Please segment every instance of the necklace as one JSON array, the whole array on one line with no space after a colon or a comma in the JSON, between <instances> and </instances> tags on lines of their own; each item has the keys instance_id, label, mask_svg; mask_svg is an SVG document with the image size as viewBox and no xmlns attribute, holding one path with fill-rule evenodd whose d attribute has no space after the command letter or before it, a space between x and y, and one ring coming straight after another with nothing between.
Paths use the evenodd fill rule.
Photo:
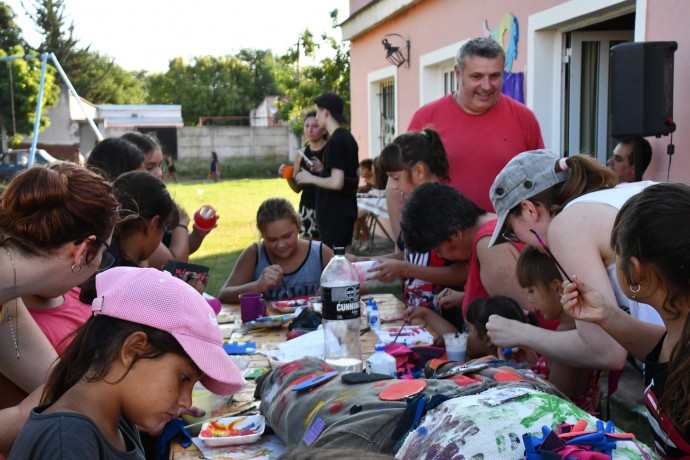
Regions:
<instances>
[{"instance_id":1,"label":"necklace","mask_svg":"<svg viewBox=\"0 0 690 460\"><path fill-rule=\"evenodd\" d=\"M8 248L4 247L13 268L14 282L14 323L12 313L8 310L8 321L17 358L19 361L19 341L18 318L18 307L17 284L16 266L12 256ZM6 302L3 309L7 309L8 303L10 302Z\"/></svg>"}]
</instances>

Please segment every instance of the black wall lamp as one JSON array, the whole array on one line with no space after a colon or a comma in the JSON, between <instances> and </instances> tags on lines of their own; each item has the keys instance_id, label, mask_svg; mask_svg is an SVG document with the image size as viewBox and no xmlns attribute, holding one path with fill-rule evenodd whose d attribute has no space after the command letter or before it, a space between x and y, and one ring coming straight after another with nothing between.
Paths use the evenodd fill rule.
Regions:
<instances>
[{"instance_id":1,"label":"black wall lamp","mask_svg":"<svg viewBox=\"0 0 690 460\"><path fill-rule=\"evenodd\" d=\"M410 41L405 39L402 35L395 33L392 34L386 34L383 38L382 43L386 51L386 59L391 63L399 67L406 62L409 69L410 45ZM400 49L400 47L392 45L386 37L390 36L396 36L400 38L405 41L406 45L406 55Z\"/></svg>"}]
</instances>

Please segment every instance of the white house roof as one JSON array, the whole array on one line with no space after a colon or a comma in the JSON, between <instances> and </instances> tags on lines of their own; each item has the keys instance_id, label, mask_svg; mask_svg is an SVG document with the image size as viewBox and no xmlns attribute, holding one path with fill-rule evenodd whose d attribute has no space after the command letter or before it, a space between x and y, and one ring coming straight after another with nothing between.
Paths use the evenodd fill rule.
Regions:
<instances>
[{"instance_id":1,"label":"white house roof","mask_svg":"<svg viewBox=\"0 0 690 460\"><path fill-rule=\"evenodd\" d=\"M98 105L98 118L103 120L105 128L120 127L120 128L149 127L183 127L183 122L181 111L181 105L109 105Z\"/></svg>"}]
</instances>

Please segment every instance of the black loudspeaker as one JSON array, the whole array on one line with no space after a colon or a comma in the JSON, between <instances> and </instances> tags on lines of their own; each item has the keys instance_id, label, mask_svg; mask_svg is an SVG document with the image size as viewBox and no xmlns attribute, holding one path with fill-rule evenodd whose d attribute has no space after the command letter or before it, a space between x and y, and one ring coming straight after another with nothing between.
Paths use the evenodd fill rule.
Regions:
<instances>
[{"instance_id":1,"label":"black loudspeaker","mask_svg":"<svg viewBox=\"0 0 690 460\"><path fill-rule=\"evenodd\" d=\"M675 130L673 119L673 89L674 55L678 44L672 40L667 42L648 42L624 43L612 47L610 51L610 72L609 85L611 120L611 136L616 137L657 136L666 135Z\"/></svg>"}]
</instances>

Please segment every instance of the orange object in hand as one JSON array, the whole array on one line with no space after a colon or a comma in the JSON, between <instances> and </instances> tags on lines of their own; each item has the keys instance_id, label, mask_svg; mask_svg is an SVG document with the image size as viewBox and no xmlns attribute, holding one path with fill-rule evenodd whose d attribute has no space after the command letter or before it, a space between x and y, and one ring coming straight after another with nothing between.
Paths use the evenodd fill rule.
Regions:
<instances>
[{"instance_id":1,"label":"orange object in hand","mask_svg":"<svg viewBox=\"0 0 690 460\"><path fill-rule=\"evenodd\" d=\"M293 178L294 171L294 167L290 165L285 165L283 168L283 176L285 179L289 179Z\"/></svg>"}]
</instances>

